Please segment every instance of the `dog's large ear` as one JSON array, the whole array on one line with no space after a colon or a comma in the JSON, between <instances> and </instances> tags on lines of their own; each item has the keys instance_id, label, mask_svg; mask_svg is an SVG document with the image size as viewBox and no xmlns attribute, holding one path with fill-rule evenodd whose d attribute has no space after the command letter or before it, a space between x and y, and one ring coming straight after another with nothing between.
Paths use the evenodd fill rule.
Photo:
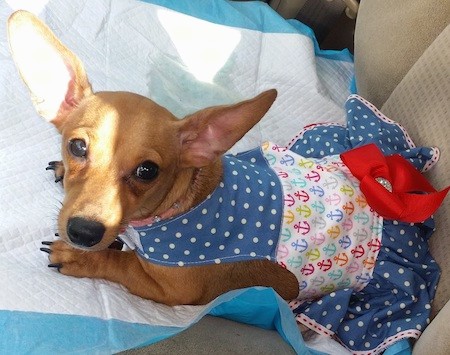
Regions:
<instances>
[{"instance_id":1,"label":"dog's large ear","mask_svg":"<svg viewBox=\"0 0 450 355\"><path fill-rule=\"evenodd\" d=\"M22 78L29 89L33 103L38 113L44 118L59 127L68 113L80 103L83 98L93 93L82 64L80 60L61 43L47 26L34 15L26 11L21 10L12 14L8 21L8 34L11 53Z\"/></svg>"},{"instance_id":2,"label":"dog's large ear","mask_svg":"<svg viewBox=\"0 0 450 355\"><path fill-rule=\"evenodd\" d=\"M205 109L185 118L180 131L181 145L181 165L184 167L194 167L199 168L207 165L211 163L228 150L251 129L254 125L260 121L276 99L277 91L273 89L264 92L256 97L252 99L228 106L218 106Z\"/></svg>"}]
</instances>

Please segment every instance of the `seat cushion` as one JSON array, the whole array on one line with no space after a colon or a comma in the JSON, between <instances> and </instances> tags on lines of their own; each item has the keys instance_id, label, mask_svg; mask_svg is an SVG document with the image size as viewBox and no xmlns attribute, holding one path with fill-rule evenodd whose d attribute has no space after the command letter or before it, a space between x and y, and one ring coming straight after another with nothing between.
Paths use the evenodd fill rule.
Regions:
<instances>
[{"instance_id":1,"label":"seat cushion","mask_svg":"<svg viewBox=\"0 0 450 355\"><path fill-rule=\"evenodd\" d=\"M418 59L450 21L450 4L448 0L379 0L375 1L362 1L359 9L355 33L355 70L357 81L358 93L378 107L382 106L394 89Z\"/></svg>"},{"instance_id":2,"label":"seat cushion","mask_svg":"<svg viewBox=\"0 0 450 355\"><path fill-rule=\"evenodd\" d=\"M441 152L440 160L428 174L429 181L438 189L450 185L450 82L450 76L450 25L448 25L418 60L389 97L382 109L385 114L403 124L417 145L427 144L438 147ZM450 298L450 229L450 197L448 196L436 214L436 231L430 241L431 252L442 269L442 273L433 307L433 314L437 313L447 302Z\"/></svg>"}]
</instances>

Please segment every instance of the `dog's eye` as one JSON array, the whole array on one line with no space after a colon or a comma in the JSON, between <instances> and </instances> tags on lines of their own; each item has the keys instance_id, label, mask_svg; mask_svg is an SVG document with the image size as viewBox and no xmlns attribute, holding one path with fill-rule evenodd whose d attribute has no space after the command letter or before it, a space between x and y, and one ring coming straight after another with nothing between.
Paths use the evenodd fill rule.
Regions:
<instances>
[{"instance_id":1,"label":"dog's eye","mask_svg":"<svg viewBox=\"0 0 450 355\"><path fill-rule=\"evenodd\" d=\"M85 157L87 153L87 147L85 141L81 139L74 139L69 141L69 145L68 148L70 153L76 157Z\"/></svg>"},{"instance_id":2,"label":"dog's eye","mask_svg":"<svg viewBox=\"0 0 450 355\"><path fill-rule=\"evenodd\" d=\"M136 169L134 175L138 178L145 181L149 181L153 179L157 176L159 168L156 164L150 161L145 161L139 165Z\"/></svg>"}]
</instances>

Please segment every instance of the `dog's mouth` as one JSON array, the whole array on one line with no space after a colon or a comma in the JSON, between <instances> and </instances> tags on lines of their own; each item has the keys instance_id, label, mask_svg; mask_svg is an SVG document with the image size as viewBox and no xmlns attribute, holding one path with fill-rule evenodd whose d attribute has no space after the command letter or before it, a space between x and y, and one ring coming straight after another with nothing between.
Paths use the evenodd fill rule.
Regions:
<instances>
[{"instance_id":1,"label":"dog's mouth","mask_svg":"<svg viewBox=\"0 0 450 355\"><path fill-rule=\"evenodd\" d=\"M133 227L141 227L152 224L159 221L158 216L149 216L149 217L139 220L131 220L129 221L129 225Z\"/></svg>"},{"instance_id":2,"label":"dog's mouth","mask_svg":"<svg viewBox=\"0 0 450 355\"><path fill-rule=\"evenodd\" d=\"M147 225L151 225L155 223L159 222L162 220L168 219L178 214L178 213L180 209L180 205L177 201L167 210L159 215L152 215L148 217L142 219L136 220L130 220L128 224L132 226L133 227L142 227Z\"/></svg>"}]
</instances>

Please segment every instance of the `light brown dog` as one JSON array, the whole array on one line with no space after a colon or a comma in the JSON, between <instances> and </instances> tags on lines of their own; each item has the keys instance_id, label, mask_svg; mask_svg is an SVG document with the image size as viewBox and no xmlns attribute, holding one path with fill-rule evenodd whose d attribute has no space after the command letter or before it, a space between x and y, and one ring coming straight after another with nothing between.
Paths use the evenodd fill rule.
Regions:
<instances>
[{"instance_id":1,"label":"light brown dog","mask_svg":"<svg viewBox=\"0 0 450 355\"><path fill-rule=\"evenodd\" d=\"M19 10L10 17L8 26L11 51L21 75L31 93L33 103L41 116L55 125L62 136L62 162L53 162L49 167L55 170L57 180L64 180L65 198L58 220L59 241L44 243L50 247L40 249L49 253L50 266L55 267L63 274L78 277L102 278L122 284L133 294L170 305L187 304L203 304L230 290L258 285L272 287L285 299L297 298L299 286L296 277L287 270L268 260L234 262L217 265L186 267L169 267L149 263L132 252L124 252L108 248L123 228L132 220L141 220L151 216L181 214L204 200L219 184L222 174L221 156L264 116L276 98L276 90L269 90L250 100L233 105L207 108L178 121L169 111L147 98L128 92L93 92L80 60L61 43L46 25L33 15Z\"/></svg>"}]
</instances>

